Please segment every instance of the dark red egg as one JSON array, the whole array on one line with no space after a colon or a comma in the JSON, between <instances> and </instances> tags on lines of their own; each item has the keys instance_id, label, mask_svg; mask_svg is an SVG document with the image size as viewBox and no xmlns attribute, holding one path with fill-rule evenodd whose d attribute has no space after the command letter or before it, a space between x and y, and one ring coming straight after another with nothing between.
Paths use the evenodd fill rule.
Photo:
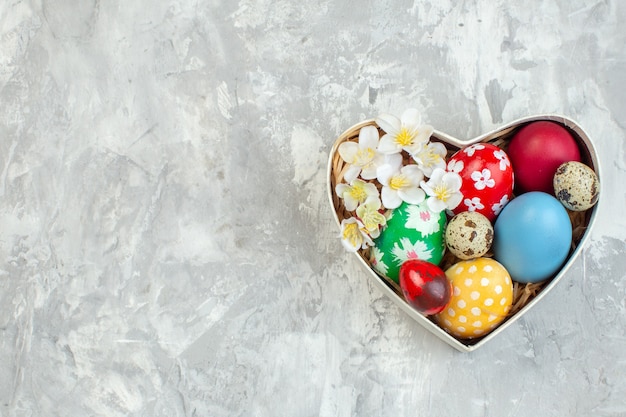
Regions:
<instances>
[{"instance_id":1,"label":"dark red egg","mask_svg":"<svg viewBox=\"0 0 626 417\"><path fill-rule=\"evenodd\" d=\"M462 184L460 191L463 195L462 202L452 211L456 214L467 211L475 211L483 215L493 222L500 211L511 199L513 194L514 174L508 155L500 147L487 143L477 143L462 149L455 153L450 159L447 167L448 171L456 172L461 176Z\"/></svg>"},{"instance_id":2,"label":"dark red egg","mask_svg":"<svg viewBox=\"0 0 626 417\"><path fill-rule=\"evenodd\" d=\"M403 293L408 303L418 311L426 315L436 314L442 311L448 304L452 295L452 287L443 270L436 265L429 262L416 259L411 259L406 261L401 265L399 273L399 282Z\"/></svg>"},{"instance_id":3,"label":"dark red egg","mask_svg":"<svg viewBox=\"0 0 626 417\"><path fill-rule=\"evenodd\" d=\"M509 144L508 151L515 174L516 188L516 194L533 191L540 191L554 195L553 180L557 168L562 164L569 161L581 161L580 151L576 141L567 129L558 123L547 121L537 121L528 124L523 127L514 135Z\"/></svg>"}]
</instances>

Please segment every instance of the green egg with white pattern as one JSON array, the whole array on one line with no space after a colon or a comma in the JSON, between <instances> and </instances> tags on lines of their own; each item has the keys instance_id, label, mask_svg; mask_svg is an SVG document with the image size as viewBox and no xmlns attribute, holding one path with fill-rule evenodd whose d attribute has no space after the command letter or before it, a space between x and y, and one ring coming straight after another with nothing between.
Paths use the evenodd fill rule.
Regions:
<instances>
[{"instance_id":1,"label":"green egg with white pattern","mask_svg":"<svg viewBox=\"0 0 626 417\"><path fill-rule=\"evenodd\" d=\"M387 222L387 226L375 241L370 251L370 263L373 269L380 274L398 283L399 267L408 259L418 259L438 265L441 261L445 251L445 244L444 237L447 218L445 212L436 213L430 210L424 200L421 204L415 205L404 202L397 208L392 210Z\"/></svg>"}]
</instances>

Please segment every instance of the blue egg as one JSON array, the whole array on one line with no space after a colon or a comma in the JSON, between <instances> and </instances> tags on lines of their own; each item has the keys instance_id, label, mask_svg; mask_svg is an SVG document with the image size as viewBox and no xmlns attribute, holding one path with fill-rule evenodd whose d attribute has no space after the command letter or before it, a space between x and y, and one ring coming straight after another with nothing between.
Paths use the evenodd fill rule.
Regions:
<instances>
[{"instance_id":1,"label":"blue egg","mask_svg":"<svg viewBox=\"0 0 626 417\"><path fill-rule=\"evenodd\" d=\"M556 198L544 192L528 192L515 198L503 208L494 225L494 242L493 247L495 259L503 265L514 280L524 283L533 283L540 282L549 278L561 267L568 255L570 249L572 236L572 228L570 219L566 210Z\"/></svg>"}]
</instances>

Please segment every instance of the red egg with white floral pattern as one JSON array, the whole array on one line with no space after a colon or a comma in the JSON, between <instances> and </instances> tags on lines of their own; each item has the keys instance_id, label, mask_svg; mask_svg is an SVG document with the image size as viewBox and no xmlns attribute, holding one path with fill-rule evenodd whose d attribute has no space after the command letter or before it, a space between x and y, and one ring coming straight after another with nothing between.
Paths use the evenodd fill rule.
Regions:
<instances>
[{"instance_id":1,"label":"red egg with white floral pattern","mask_svg":"<svg viewBox=\"0 0 626 417\"><path fill-rule=\"evenodd\" d=\"M462 180L461 192L463 196L461 203L452 211L456 214L466 211L475 211L481 213L493 222L504 206L511 200L513 193L514 176L509 157L500 147L487 143L477 143L457 151L449 160L446 170L458 173Z\"/></svg>"}]
</instances>

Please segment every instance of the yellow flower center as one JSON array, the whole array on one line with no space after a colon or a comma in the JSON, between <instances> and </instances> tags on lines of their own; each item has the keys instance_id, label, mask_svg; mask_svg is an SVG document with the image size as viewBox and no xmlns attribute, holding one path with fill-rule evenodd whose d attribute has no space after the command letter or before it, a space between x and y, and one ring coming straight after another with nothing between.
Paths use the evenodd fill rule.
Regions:
<instances>
[{"instance_id":1,"label":"yellow flower center","mask_svg":"<svg viewBox=\"0 0 626 417\"><path fill-rule=\"evenodd\" d=\"M443 184L439 184L433 189L436 198L444 202L448 202L447 201L451 196L450 190L444 185Z\"/></svg>"},{"instance_id":2,"label":"yellow flower center","mask_svg":"<svg viewBox=\"0 0 626 417\"><path fill-rule=\"evenodd\" d=\"M392 177L389 182L389 187L394 190L399 190L406 187L406 186L410 185L410 182L406 176L402 174L400 174Z\"/></svg>"},{"instance_id":3,"label":"yellow flower center","mask_svg":"<svg viewBox=\"0 0 626 417\"><path fill-rule=\"evenodd\" d=\"M363 202L367 198L367 194L364 187L365 183L355 182L355 184L351 187L349 191L349 195L355 200L359 202Z\"/></svg>"},{"instance_id":4,"label":"yellow flower center","mask_svg":"<svg viewBox=\"0 0 626 417\"><path fill-rule=\"evenodd\" d=\"M397 135L395 139L395 141L398 145L403 146L407 146L411 144L412 144L414 136L411 133L406 127L402 127L400 131Z\"/></svg>"},{"instance_id":5,"label":"yellow flower center","mask_svg":"<svg viewBox=\"0 0 626 417\"><path fill-rule=\"evenodd\" d=\"M362 243L362 236L359 229L358 225L355 223L350 223L345 225L342 237L345 240L349 242L351 246L356 247L360 247Z\"/></svg>"},{"instance_id":6,"label":"yellow flower center","mask_svg":"<svg viewBox=\"0 0 626 417\"><path fill-rule=\"evenodd\" d=\"M374 159L375 153L374 149L370 148L364 149L359 149L355 155L353 160L353 164L362 167L370 163Z\"/></svg>"},{"instance_id":7,"label":"yellow flower center","mask_svg":"<svg viewBox=\"0 0 626 417\"><path fill-rule=\"evenodd\" d=\"M422 156L422 160L424 164L425 167L430 167L436 163L439 159L439 155L435 153L430 150L426 150Z\"/></svg>"},{"instance_id":8,"label":"yellow flower center","mask_svg":"<svg viewBox=\"0 0 626 417\"><path fill-rule=\"evenodd\" d=\"M379 225L383 224L387 221L384 216L376 210L369 209L362 213L361 219L365 226L366 230L372 231L378 229Z\"/></svg>"}]
</instances>

